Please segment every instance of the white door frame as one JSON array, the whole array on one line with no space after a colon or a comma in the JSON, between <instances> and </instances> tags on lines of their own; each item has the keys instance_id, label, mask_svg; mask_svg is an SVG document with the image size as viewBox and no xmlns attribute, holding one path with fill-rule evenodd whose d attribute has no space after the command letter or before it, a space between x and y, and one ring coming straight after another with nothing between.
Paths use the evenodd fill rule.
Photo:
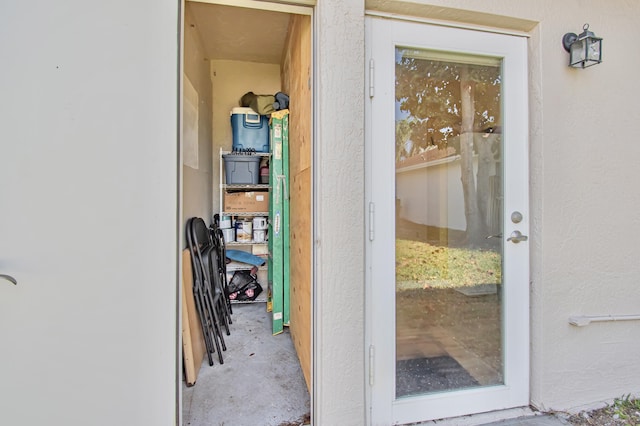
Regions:
<instances>
[{"instance_id":1,"label":"white door frame","mask_svg":"<svg viewBox=\"0 0 640 426\"><path fill-rule=\"evenodd\" d=\"M366 23L367 82L365 131L366 135L366 201L369 214L369 228L366 254L367 324L366 341L369 352L368 375L369 380L368 405L369 424L379 425L399 424L523 406L529 404L529 287L528 244L504 243L503 271L504 281L513 285L505 287L503 321L505 341L505 358L504 385L413 397L395 401L395 320L395 287L383 284L395 281L394 270L388 267L383 275L378 267L373 274L374 265L379 265L395 252L394 233L387 231L395 221L394 210L384 206L393 206L393 187L380 191L380 186L391 185L395 182L394 168L389 165L388 158L395 158L395 144L384 142L394 140L394 55L395 45L469 53L503 58L504 152L505 199L503 210L505 238L516 230L528 235L528 131L526 38L394 20L368 17ZM524 212L524 220L516 225L507 220L512 211ZM386 126L374 127L376 123L390 123Z\"/></svg>"}]
</instances>

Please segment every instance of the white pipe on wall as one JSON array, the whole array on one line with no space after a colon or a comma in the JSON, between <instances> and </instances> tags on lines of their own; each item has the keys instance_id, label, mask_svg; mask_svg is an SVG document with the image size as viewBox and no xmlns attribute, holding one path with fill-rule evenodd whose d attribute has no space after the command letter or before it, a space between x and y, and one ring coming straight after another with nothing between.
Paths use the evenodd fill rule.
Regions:
<instances>
[{"instance_id":1,"label":"white pipe on wall","mask_svg":"<svg viewBox=\"0 0 640 426\"><path fill-rule=\"evenodd\" d=\"M592 322L602 322L619 321L640 320L640 314L636 314L632 315L619 315L581 316L575 316L569 317L569 324L576 326L584 326L588 325Z\"/></svg>"}]
</instances>

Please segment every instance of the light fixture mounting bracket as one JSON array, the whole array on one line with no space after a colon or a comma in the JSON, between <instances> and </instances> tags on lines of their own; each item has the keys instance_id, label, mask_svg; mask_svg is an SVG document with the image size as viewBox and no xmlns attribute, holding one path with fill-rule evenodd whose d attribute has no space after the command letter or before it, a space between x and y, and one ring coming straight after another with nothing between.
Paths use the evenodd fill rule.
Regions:
<instances>
[{"instance_id":1,"label":"light fixture mounting bracket","mask_svg":"<svg viewBox=\"0 0 640 426\"><path fill-rule=\"evenodd\" d=\"M578 39L578 35L570 32L571 33L566 33L563 37L562 41L564 49L568 52L570 52L570 46Z\"/></svg>"}]
</instances>

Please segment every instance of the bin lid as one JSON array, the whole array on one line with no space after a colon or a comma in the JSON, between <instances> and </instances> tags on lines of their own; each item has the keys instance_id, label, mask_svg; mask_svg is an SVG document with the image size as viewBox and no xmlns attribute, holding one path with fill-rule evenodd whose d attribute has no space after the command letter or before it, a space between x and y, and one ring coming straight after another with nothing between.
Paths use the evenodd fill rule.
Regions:
<instances>
[{"instance_id":1,"label":"bin lid","mask_svg":"<svg viewBox=\"0 0 640 426\"><path fill-rule=\"evenodd\" d=\"M230 153L228 154L223 154L222 156L225 161L236 162L259 162L262 158L260 156L249 153Z\"/></svg>"},{"instance_id":2,"label":"bin lid","mask_svg":"<svg viewBox=\"0 0 640 426\"><path fill-rule=\"evenodd\" d=\"M238 114L241 115L247 114L254 115L260 115L250 107L235 107L231 109L230 115Z\"/></svg>"}]
</instances>

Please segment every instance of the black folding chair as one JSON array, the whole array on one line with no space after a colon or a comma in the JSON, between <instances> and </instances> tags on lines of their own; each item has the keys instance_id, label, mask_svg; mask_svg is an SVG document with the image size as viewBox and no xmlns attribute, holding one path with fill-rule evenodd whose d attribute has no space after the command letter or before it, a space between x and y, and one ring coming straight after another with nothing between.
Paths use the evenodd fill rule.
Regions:
<instances>
[{"instance_id":1,"label":"black folding chair","mask_svg":"<svg viewBox=\"0 0 640 426\"><path fill-rule=\"evenodd\" d=\"M196 305L201 311L200 317L204 333L209 339L205 338L209 356L217 349L219 362L223 364L222 350L226 350L226 345L223 338L222 325L226 328L227 336L230 332L226 318L221 309L224 305L224 294L219 284L214 281L212 264L217 261L211 238L205 223L201 218L191 218L187 224L187 239L194 263L194 295L198 301ZM220 317L221 312L223 316L222 321ZM210 357L210 366L212 362Z\"/></svg>"},{"instance_id":2,"label":"black folding chair","mask_svg":"<svg viewBox=\"0 0 640 426\"><path fill-rule=\"evenodd\" d=\"M229 323L232 324L231 316L233 312L231 302L228 296L228 281L227 276L226 247L222 230L219 227L219 215L215 213L213 222L209 229L213 244L217 251L218 267L218 273L221 287L225 295L225 305Z\"/></svg>"},{"instance_id":3,"label":"black folding chair","mask_svg":"<svg viewBox=\"0 0 640 426\"><path fill-rule=\"evenodd\" d=\"M212 322L210 312L209 312L202 287L201 268L196 255L196 251L192 237L192 225L193 217L187 220L186 233L187 244L189 248L192 266L193 280L193 290L194 300L201 325L206 348L209 365L213 365L213 359L212 355L215 351L214 342L214 334L212 330Z\"/></svg>"}]
</instances>

